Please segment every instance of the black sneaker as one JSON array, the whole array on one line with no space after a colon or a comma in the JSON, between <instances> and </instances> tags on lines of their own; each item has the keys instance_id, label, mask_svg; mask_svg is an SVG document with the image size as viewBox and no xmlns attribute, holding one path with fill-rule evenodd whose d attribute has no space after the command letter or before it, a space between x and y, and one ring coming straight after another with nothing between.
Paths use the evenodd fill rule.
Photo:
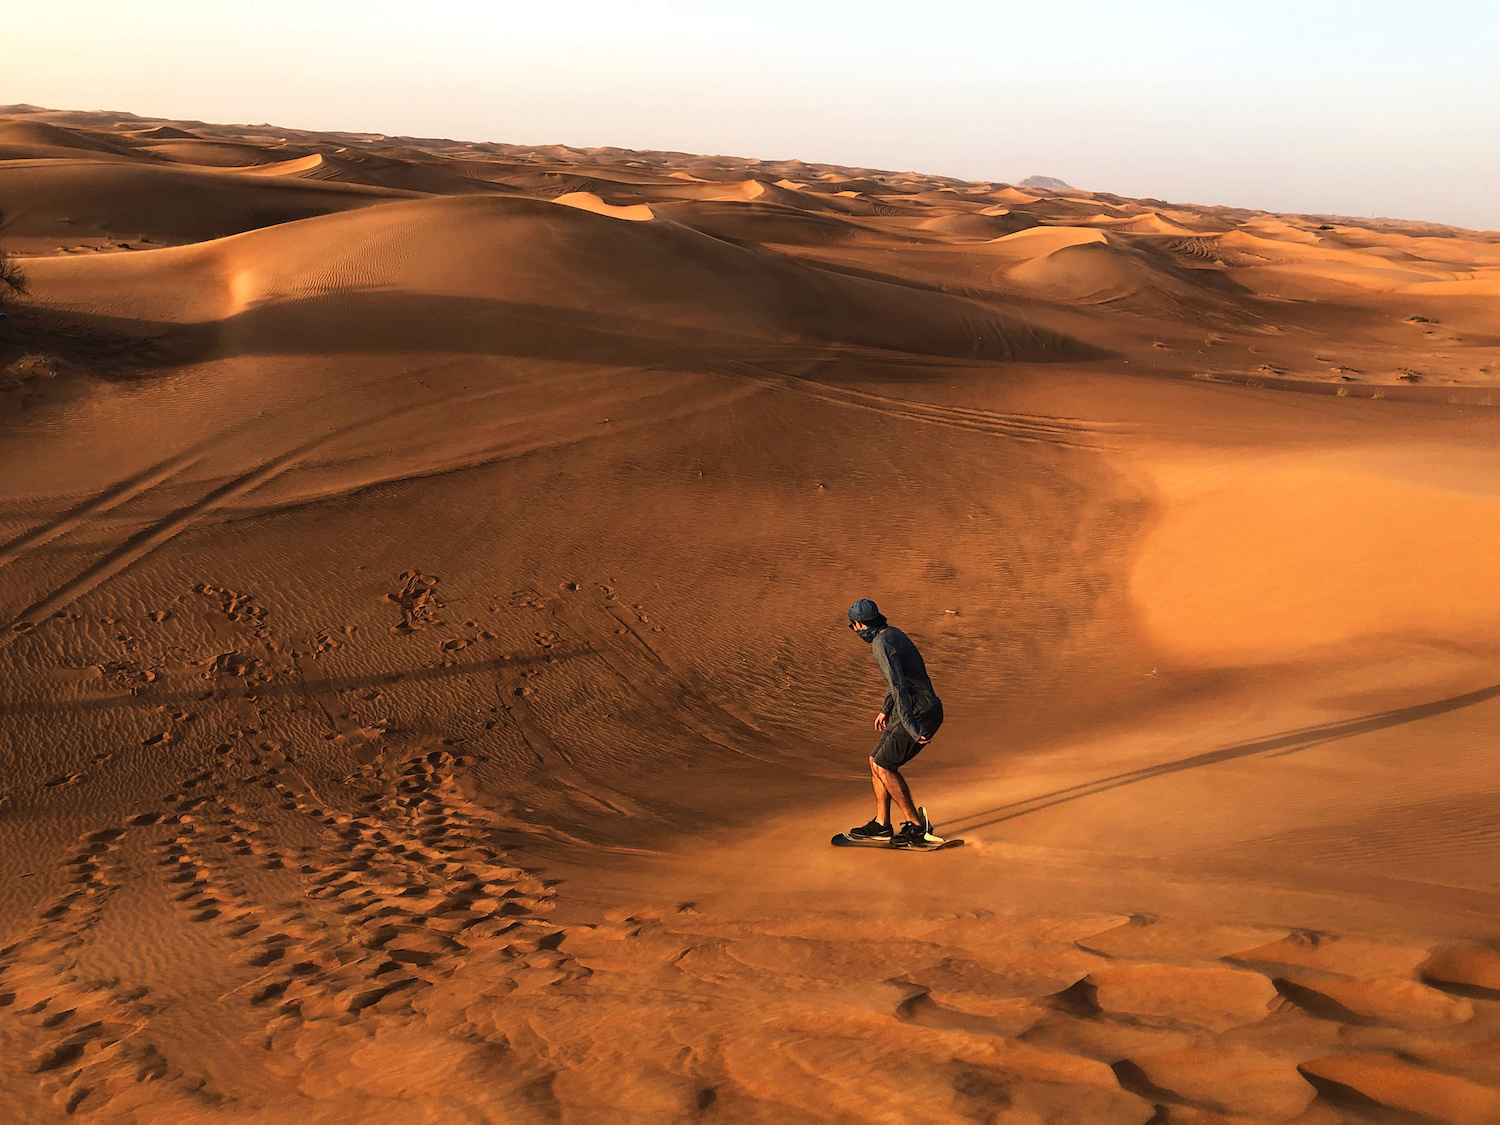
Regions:
<instances>
[{"instance_id":1,"label":"black sneaker","mask_svg":"<svg viewBox=\"0 0 1500 1125\"><path fill-rule=\"evenodd\" d=\"M923 832L929 841L939 839L934 832L932 823L926 811L925 807L918 807L917 811Z\"/></svg>"},{"instance_id":2,"label":"black sneaker","mask_svg":"<svg viewBox=\"0 0 1500 1125\"><path fill-rule=\"evenodd\" d=\"M905 822L899 832L894 834L892 838L892 846L899 848L923 848L931 846L926 837L926 833L922 825L914 822Z\"/></svg>"},{"instance_id":3,"label":"black sneaker","mask_svg":"<svg viewBox=\"0 0 1500 1125\"><path fill-rule=\"evenodd\" d=\"M855 839L891 839L893 835L892 828L873 819L864 825L850 830L846 835Z\"/></svg>"}]
</instances>

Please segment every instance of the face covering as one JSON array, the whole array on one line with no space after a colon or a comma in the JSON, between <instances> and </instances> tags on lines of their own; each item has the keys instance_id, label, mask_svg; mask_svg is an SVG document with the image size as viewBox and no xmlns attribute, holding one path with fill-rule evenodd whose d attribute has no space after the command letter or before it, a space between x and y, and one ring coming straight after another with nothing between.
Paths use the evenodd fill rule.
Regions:
<instances>
[{"instance_id":1,"label":"face covering","mask_svg":"<svg viewBox=\"0 0 1500 1125\"><path fill-rule=\"evenodd\" d=\"M861 627L855 630L857 636L866 643L872 643L875 638L884 627L884 622L860 623Z\"/></svg>"}]
</instances>

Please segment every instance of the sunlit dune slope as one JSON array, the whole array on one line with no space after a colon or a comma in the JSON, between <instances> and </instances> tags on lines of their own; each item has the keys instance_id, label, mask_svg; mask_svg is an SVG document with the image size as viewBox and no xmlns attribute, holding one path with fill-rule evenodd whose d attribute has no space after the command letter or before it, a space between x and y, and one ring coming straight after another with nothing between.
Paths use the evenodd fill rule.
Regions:
<instances>
[{"instance_id":1,"label":"sunlit dune slope","mask_svg":"<svg viewBox=\"0 0 1500 1125\"><path fill-rule=\"evenodd\" d=\"M1500 480L1482 446L1458 444L1442 453L1420 443L1408 450L1355 439L1322 450L1226 456L1186 450L1154 462L1150 474L1164 513L1143 543L1130 579L1144 628L1176 659L1213 664L1280 660L1321 648L1396 636L1420 643L1482 646L1500 634L1500 584L1494 581L1500 556Z\"/></svg>"}]
</instances>

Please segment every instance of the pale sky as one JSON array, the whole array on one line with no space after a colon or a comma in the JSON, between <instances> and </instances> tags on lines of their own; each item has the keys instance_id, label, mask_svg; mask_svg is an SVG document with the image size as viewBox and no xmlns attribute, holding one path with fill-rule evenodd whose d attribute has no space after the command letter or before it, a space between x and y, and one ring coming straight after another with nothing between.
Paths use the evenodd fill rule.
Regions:
<instances>
[{"instance_id":1,"label":"pale sky","mask_svg":"<svg viewBox=\"0 0 1500 1125\"><path fill-rule=\"evenodd\" d=\"M1048 0L759 1L734 4L672 0L525 2L291 0L53 0L7 7L0 104L27 102L54 108L123 110L151 116L534 144L608 145L867 166L1010 181L1038 173L1120 195L1301 212L1393 216L1500 230L1500 0L1245 0Z\"/></svg>"}]
</instances>

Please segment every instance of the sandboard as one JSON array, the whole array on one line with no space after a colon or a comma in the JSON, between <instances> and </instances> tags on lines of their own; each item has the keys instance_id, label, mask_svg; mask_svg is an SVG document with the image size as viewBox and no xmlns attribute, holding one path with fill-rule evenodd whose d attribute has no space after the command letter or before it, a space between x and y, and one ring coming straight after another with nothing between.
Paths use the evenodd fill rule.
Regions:
<instances>
[{"instance_id":1,"label":"sandboard","mask_svg":"<svg viewBox=\"0 0 1500 1125\"><path fill-rule=\"evenodd\" d=\"M965 841L961 838L944 839L939 842L914 847L910 846L897 848L886 838L864 839L852 837L845 833L840 833L831 838L831 844L836 847L857 847L907 851L934 851L963 845Z\"/></svg>"}]
</instances>

